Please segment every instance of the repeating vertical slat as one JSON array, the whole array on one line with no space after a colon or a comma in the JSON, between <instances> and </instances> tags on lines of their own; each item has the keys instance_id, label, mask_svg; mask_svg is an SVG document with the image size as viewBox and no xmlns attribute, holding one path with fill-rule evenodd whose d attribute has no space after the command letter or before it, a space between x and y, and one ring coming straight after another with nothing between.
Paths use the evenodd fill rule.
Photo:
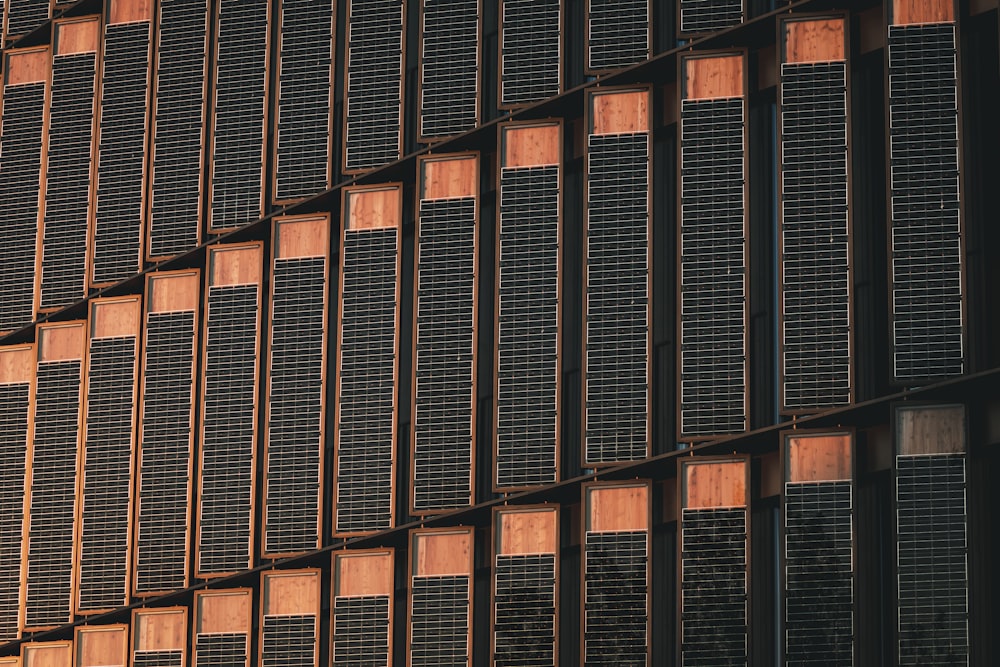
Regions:
<instances>
[{"instance_id":1,"label":"repeating vertical slat","mask_svg":"<svg viewBox=\"0 0 1000 667\"><path fill-rule=\"evenodd\" d=\"M645 60L651 52L650 35L651 20L649 0L588 0L588 22L587 67L592 70L605 70L625 67Z\"/></svg>"},{"instance_id":2,"label":"repeating vertical slat","mask_svg":"<svg viewBox=\"0 0 1000 667\"><path fill-rule=\"evenodd\" d=\"M501 40L500 107L511 107L533 103L557 94L561 90L562 74L562 8L560 0L503 0L501 4Z\"/></svg>"},{"instance_id":3,"label":"repeating vertical slat","mask_svg":"<svg viewBox=\"0 0 1000 667\"><path fill-rule=\"evenodd\" d=\"M422 47L420 65L420 137L431 140L455 135L475 127L479 120L480 22L480 0L425 0L421 5L422 16L421 27Z\"/></svg>"}]
</instances>

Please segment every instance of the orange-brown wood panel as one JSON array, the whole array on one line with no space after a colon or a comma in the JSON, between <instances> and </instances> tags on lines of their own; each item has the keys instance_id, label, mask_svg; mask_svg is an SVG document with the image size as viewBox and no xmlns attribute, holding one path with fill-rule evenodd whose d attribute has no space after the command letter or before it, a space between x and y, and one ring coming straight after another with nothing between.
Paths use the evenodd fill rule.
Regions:
<instances>
[{"instance_id":1,"label":"orange-brown wood panel","mask_svg":"<svg viewBox=\"0 0 1000 667\"><path fill-rule=\"evenodd\" d=\"M591 96L592 112L592 133L598 135L648 132L650 125L649 121L650 111L650 92L646 90L600 93L595 93Z\"/></svg>"},{"instance_id":2,"label":"orange-brown wood panel","mask_svg":"<svg viewBox=\"0 0 1000 667\"><path fill-rule=\"evenodd\" d=\"M801 20L789 20L784 23L785 35L785 62L792 63L825 62L845 60L846 56L845 35L845 21L841 18L831 18L829 19Z\"/></svg>"},{"instance_id":3,"label":"orange-brown wood panel","mask_svg":"<svg viewBox=\"0 0 1000 667\"><path fill-rule=\"evenodd\" d=\"M85 18L59 21L54 21L54 47L57 55L91 52L97 51L100 38L100 18L96 16L90 16Z\"/></svg>"},{"instance_id":4,"label":"orange-brown wood panel","mask_svg":"<svg viewBox=\"0 0 1000 667\"><path fill-rule=\"evenodd\" d=\"M0 346L0 384L31 382L34 377L36 359L34 345Z\"/></svg>"},{"instance_id":5,"label":"orange-brown wood panel","mask_svg":"<svg viewBox=\"0 0 1000 667\"><path fill-rule=\"evenodd\" d=\"M83 359L86 343L86 321L74 321L65 323L51 324L42 324L38 326L38 361L54 361Z\"/></svg>"},{"instance_id":6,"label":"orange-brown wood panel","mask_svg":"<svg viewBox=\"0 0 1000 667\"><path fill-rule=\"evenodd\" d=\"M412 536L411 543L413 551L413 575L419 576L472 575L472 529L440 532L427 532L415 531Z\"/></svg>"},{"instance_id":7,"label":"orange-brown wood panel","mask_svg":"<svg viewBox=\"0 0 1000 667\"><path fill-rule=\"evenodd\" d=\"M140 330L141 316L141 303L139 297L125 297L121 298L95 299L91 303L91 338L98 338L130 336L137 336Z\"/></svg>"},{"instance_id":8,"label":"orange-brown wood panel","mask_svg":"<svg viewBox=\"0 0 1000 667\"><path fill-rule=\"evenodd\" d=\"M892 24L897 25L902 25L955 22L955 11L954 0L893 0L892 7Z\"/></svg>"},{"instance_id":9,"label":"orange-brown wood panel","mask_svg":"<svg viewBox=\"0 0 1000 667\"><path fill-rule=\"evenodd\" d=\"M45 81L49 79L50 59L48 47L37 48L37 47L13 50L7 53L4 72L6 85L15 85Z\"/></svg>"},{"instance_id":10,"label":"orange-brown wood panel","mask_svg":"<svg viewBox=\"0 0 1000 667\"><path fill-rule=\"evenodd\" d=\"M502 126L503 166L508 168L555 165L560 164L560 142L561 126L557 123L540 125L516 126Z\"/></svg>"},{"instance_id":11,"label":"orange-brown wood panel","mask_svg":"<svg viewBox=\"0 0 1000 667\"><path fill-rule=\"evenodd\" d=\"M556 508L539 508L519 510L501 510L497 512L498 549L497 553L502 555L545 554L556 553L558 545L557 535L558 515Z\"/></svg>"},{"instance_id":12,"label":"orange-brown wood panel","mask_svg":"<svg viewBox=\"0 0 1000 667\"><path fill-rule=\"evenodd\" d=\"M137 609L133 611L132 620L132 651L185 650L187 642L186 638L187 630L187 608L180 607L161 609Z\"/></svg>"},{"instance_id":13,"label":"orange-brown wood panel","mask_svg":"<svg viewBox=\"0 0 1000 667\"><path fill-rule=\"evenodd\" d=\"M683 477L682 507L686 509L738 507L746 506L748 502L747 489L747 463L743 460L715 461L692 461L682 461Z\"/></svg>"},{"instance_id":14,"label":"orange-brown wood panel","mask_svg":"<svg viewBox=\"0 0 1000 667\"><path fill-rule=\"evenodd\" d=\"M215 286L259 284L262 278L262 247L260 243L254 243L243 245L223 245L209 249L210 285Z\"/></svg>"},{"instance_id":15,"label":"orange-brown wood panel","mask_svg":"<svg viewBox=\"0 0 1000 667\"><path fill-rule=\"evenodd\" d=\"M115 667L128 665L127 651L128 639L126 625L114 625L112 626L85 626L76 628L76 667Z\"/></svg>"},{"instance_id":16,"label":"orange-brown wood panel","mask_svg":"<svg viewBox=\"0 0 1000 667\"><path fill-rule=\"evenodd\" d=\"M0 657L0 667L20 667L20 656L11 656L9 657Z\"/></svg>"},{"instance_id":17,"label":"orange-brown wood panel","mask_svg":"<svg viewBox=\"0 0 1000 667\"><path fill-rule=\"evenodd\" d=\"M384 551L341 552L333 554L334 580L334 595L340 597L349 597L375 595L392 595L394 590L394 575L393 551Z\"/></svg>"},{"instance_id":18,"label":"orange-brown wood panel","mask_svg":"<svg viewBox=\"0 0 1000 667\"><path fill-rule=\"evenodd\" d=\"M261 607L263 615L318 615L320 611L320 571L316 569L290 572L262 572L262 592L263 598Z\"/></svg>"},{"instance_id":19,"label":"orange-brown wood panel","mask_svg":"<svg viewBox=\"0 0 1000 667\"><path fill-rule=\"evenodd\" d=\"M169 272L150 274L147 278L146 296L149 301L147 305L149 311L154 313L165 312L193 311L198 309L200 294L200 274L198 270Z\"/></svg>"},{"instance_id":20,"label":"orange-brown wood panel","mask_svg":"<svg viewBox=\"0 0 1000 667\"><path fill-rule=\"evenodd\" d=\"M327 255L330 235L328 218L322 217L310 217L296 218L292 217L275 220L275 253L277 258L322 257Z\"/></svg>"},{"instance_id":21,"label":"orange-brown wood panel","mask_svg":"<svg viewBox=\"0 0 1000 667\"><path fill-rule=\"evenodd\" d=\"M108 22L110 24L114 24L139 21L147 21L152 19L153 4L153 0L110 0L110 8Z\"/></svg>"},{"instance_id":22,"label":"orange-brown wood panel","mask_svg":"<svg viewBox=\"0 0 1000 667\"><path fill-rule=\"evenodd\" d=\"M221 633L246 633L250 631L252 602L250 589L195 591L195 610L194 633L210 634Z\"/></svg>"},{"instance_id":23,"label":"orange-brown wood panel","mask_svg":"<svg viewBox=\"0 0 1000 667\"><path fill-rule=\"evenodd\" d=\"M852 476L852 439L850 434L835 434L787 435L786 440L788 463L787 468L788 482L810 482L850 480Z\"/></svg>"},{"instance_id":24,"label":"orange-brown wood panel","mask_svg":"<svg viewBox=\"0 0 1000 667\"><path fill-rule=\"evenodd\" d=\"M914 455L960 453L965 452L965 408L959 404L948 406L927 406L898 408L897 413L897 454Z\"/></svg>"},{"instance_id":25,"label":"orange-brown wood panel","mask_svg":"<svg viewBox=\"0 0 1000 667\"><path fill-rule=\"evenodd\" d=\"M398 184L388 184L383 186L352 188L344 188L344 215L342 219L346 221L346 229L353 230L394 227L400 226L402 222L402 186Z\"/></svg>"},{"instance_id":26,"label":"orange-brown wood panel","mask_svg":"<svg viewBox=\"0 0 1000 667\"><path fill-rule=\"evenodd\" d=\"M477 196L479 172L478 167L478 155L463 155L461 156L438 156L421 158L421 199L430 200Z\"/></svg>"},{"instance_id":27,"label":"orange-brown wood panel","mask_svg":"<svg viewBox=\"0 0 1000 667\"><path fill-rule=\"evenodd\" d=\"M74 658L73 651L73 643L69 641L57 641L55 642L48 642L30 643L22 645L22 664L26 667L73 667Z\"/></svg>"},{"instance_id":28,"label":"orange-brown wood panel","mask_svg":"<svg viewBox=\"0 0 1000 667\"><path fill-rule=\"evenodd\" d=\"M649 489L647 484L632 485L594 486L585 488L587 511L588 509L587 530L591 532L611 532L648 530L650 521L649 514Z\"/></svg>"},{"instance_id":29,"label":"orange-brown wood panel","mask_svg":"<svg viewBox=\"0 0 1000 667\"><path fill-rule=\"evenodd\" d=\"M685 98L694 100L739 97L744 94L744 57L739 54L684 58Z\"/></svg>"}]
</instances>

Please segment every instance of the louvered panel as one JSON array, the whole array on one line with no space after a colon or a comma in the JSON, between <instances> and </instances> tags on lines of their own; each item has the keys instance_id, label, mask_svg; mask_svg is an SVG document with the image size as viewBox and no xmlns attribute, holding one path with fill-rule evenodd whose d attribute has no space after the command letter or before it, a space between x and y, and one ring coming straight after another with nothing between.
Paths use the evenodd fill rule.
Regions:
<instances>
[{"instance_id":1,"label":"louvered panel","mask_svg":"<svg viewBox=\"0 0 1000 667\"><path fill-rule=\"evenodd\" d=\"M494 622L494 666L499 667L556 667L555 645L556 637L556 560L554 554L497 554L495 565Z\"/></svg>"},{"instance_id":2,"label":"louvered panel","mask_svg":"<svg viewBox=\"0 0 1000 667\"><path fill-rule=\"evenodd\" d=\"M605 70L625 67L645 60L650 54L650 0L588 0L588 54L587 67L591 70Z\"/></svg>"},{"instance_id":3,"label":"louvered panel","mask_svg":"<svg viewBox=\"0 0 1000 667\"><path fill-rule=\"evenodd\" d=\"M332 125L331 103L333 32L333 3L308 0L281 0L280 70L278 84L275 178L275 200L287 200L305 197L327 189L331 185L330 170L330 153Z\"/></svg>"},{"instance_id":4,"label":"louvered panel","mask_svg":"<svg viewBox=\"0 0 1000 667\"><path fill-rule=\"evenodd\" d=\"M43 310L65 306L83 298L86 294L87 277L86 272L93 136L95 113L96 52L57 54L53 57L47 152L46 185L39 305Z\"/></svg>"},{"instance_id":5,"label":"louvered panel","mask_svg":"<svg viewBox=\"0 0 1000 667\"><path fill-rule=\"evenodd\" d=\"M470 629L470 578L466 575L416 576L411 578L411 598L409 664L413 667L467 667L470 663L469 633Z\"/></svg>"},{"instance_id":6,"label":"louvered panel","mask_svg":"<svg viewBox=\"0 0 1000 667\"><path fill-rule=\"evenodd\" d=\"M420 81L420 137L428 139L442 138L458 134L476 126L478 122L479 92L479 35L480 13L479 0L426 0L422 3Z\"/></svg>"},{"instance_id":7,"label":"louvered panel","mask_svg":"<svg viewBox=\"0 0 1000 667\"><path fill-rule=\"evenodd\" d=\"M317 619L315 615L292 614L294 615L272 615L264 616L262 632L261 667L312 667L316 664L318 648L317 644L316 623Z\"/></svg>"},{"instance_id":8,"label":"louvered panel","mask_svg":"<svg viewBox=\"0 0 1000 667\"><path fill-rule=\"evenodd\" d=\"M559 272L560 221L559 216L560 185L559 166L502 168L500 180L498 362L496 486L501 487L519 487L556 481L557 451Z\"/></svg>"},{"instance_id":9,"label":"louvered panel","mask_svg":"<svg viewBox=\"0 0 1000 667\"><path fill-rule=\"evenodd\" d=\"M647 454L648 427L649 269L649 139L646 133L591 135L588 139L587 177L586 278L586 370L585 393L586 417L585 464L613 463L644 458Z\"/></svg>"},{"instance_id":10,"label":"louvered panel","mask_svg":"<svg viewBox=\"0 0 1000 667\"><path fill-rule=\"evenodd\" d=\"M947 664L952 665L969 665L968 546L967 540L966 459L965 454L939 454L923 456L896 456L896 545L897 549L899 665Z\"/></svg>"},{"instance_id":11,"label":"louvered panel","mask_svg":"<svg viewBox=\"0 0 1000 667\"><path fill-rule=\"evenodd\" d=\"M334 617L331 654L333 667L355 667L359 666L386 667L391 664L389 654L390 630L390 595L372 595L355 597L335 597L333 612Z\"/></svg>"},{"instance_id":12,"label":"louvered panel","mask_svg":"<svg viewBox=\"0 0 1000 667\"><path fill-rule=\"evenodd\" d=\"M212 146L211 213L209 229L214 232L242 226L261 218L262 212L263 171L269 20L269 3L265 0L221 0L218 11L218 35L215 77L216 84Z\"/></svg>"},{"instance_id":13,"label":"louvered panel","mask_svg":"<svg viewBox=\"0 0 1000 667\"><path fill-rule=\"evenodd\" d=\"M786 482L784 495L785 555L785 654L788 664L807 665L853 666L853 494L850 480L802 483Z\"/></svg>"},{"instance_id":14,"label":"louvered panel","mask_svg":"<svg viewBox=\"0 0 1000 667\"><path fill-rule=\"evenodd\" d=\"M559 93L561 86L561 33L562 13L560 0L502 0L500 107L510 107L528 104L542 100Z\"/></svg>"},{"instance_id":15,"label":"louvered panel","mask_svg":"<svg viewBox=\"0 0 1000 667\"><path fill-rule=\"evenodd\" d=\"M476 226L477 202L475 196L447 199L422 199L419 205L416 368L416 391L413 466L413 509L418 512L439 511L467 506L472 502L473 381Z\"/></svg>"},{"instance_id":16,"label":"louvered panel","mask_svg":"<svg viewBox=\"0 0 1000 667\"><path fill-rule=\"evenodd\" d=\"M747 510L740 508L683 509L681 520L682 560L681 569L682 665L745 665L747 660L748 625L747 534Z\"/></svg>"},{"instance_id":17,"label":"louvered panel","mask_svg":"<svg viewBox=\"0 0 1000 667\"><path fill-rule=\"evenodd\" d=\"M197 633L195 637L193 667L236 667L247 664L249 658L248 649L248 637L246 633Z\"/></svg>"},{"instance_id":18,"label":"louvered panel","mask_svg":"<svg viewBox=\"0 0 1000 667\"><path fill-rule=\"evenodd\" d=\"M746 428L746 288L744 166L744 102L741 97L709 100L683 100L681 122L681 215L680 298L681 336L680 431L683 437L698 437L743 432Z\"/></svg>"},{"instance_id":19,"label":"louvered panel","mask_svg":"<svg viewBox=\"0 0 1000 667\"><path fill-rule=\"evenodd\" d=\"M18 638L21 601L20 593L25 484L26 480L26 460L29 430L30 382L12 382L0 384L0 460L4 461L0 469L0 486L4 491L0 496L0 643Z\"/></svg>"},{"instance_id":20,"label":"louvered panel","mask_svg":"<svg viewBox=\"0 0 1000 667\"><path fill-rule=\"evenodd\" d=\"M42 184L41 166L46 85L44 81L4 85L3 92L2 134L0 138L0 199L4 204L3 226L0 230L0 301L0 331L12 331L30 323L33 319L36 235L39 218L39 188Z\"/></svg>"},{"instance_id":21,"label":"louvered panel","mask_svg":"<svg viewBox=\"0 0 1000 667\"><path fill-rule=\"evenodd\" d=\"M744 13L743 0L679 0L680 24L679 33L704 33L731 27L742 22Z\"/></svg>"},{"instance_id":22,"label":"louvered panel","mask_svg":"<svg viewBox=\"0 0 1000 667\"><path fill-rule=\"evenodd\" d=\"M148 650L134 651L132 659L132 667L184 667L183 658L183 650Z\"/></svg>"},{"instance_id":23,"label":"louvered panel","mask_svg":"<svg viewBox=\"0 0 1000 667\"><path fill-rule=\"evenodd\" d=\"M131 617L131 660L129 664L133 667L186 667L189 641L187 634L187 622L189 607L143 607L133 609Z\"/></svg>"},{"instance_id":24,"label":"louvered panel","mask_svg":"<svg viewBox=\"0 0 1000 667\"><path fill-rule=\"evenodd\" d=\"M782 404L785 410L817 410L850 404L852 392L851 378L850 255L848 210L846 62L782 64L781 74L781 204L782 374Z\"/></svg>"},{"instance_id":25,"label":"louvered panel","mask_svg":"<svg viewBox=\"0 0 1000 667\"><path fill-rule=\"evenodd\" d=\"M158 4L158 29L156 51L156 85L153 116L154 121L148 230L149 237L147 251L149 257L163 257L178 254L197 246L200 238L204 133L209 7L207 0L161 0Z\"/></svg>"},{"instance_id":26,"label":"louvered panel","mask_svg":"<svg viewBox=\"0 0 1000 667\"><path fill-rule=\"evenodd\" d=\"M400 136L401 127L404 0L349 0L347 87L345 105L344 172L353 172L373 168L398 159L401 153Z\"/></svg>"},{"instance_id":27,"label":"louvered panel","mask_svg":"<svg viewBox=\"0 0 1000 667\"><path fill-rule=\"evenodd\" d=\"M4 4L5 14L5 42L9 42L17 38L25 35L42 26L50 16L50 7L49 0L5 0Z\"/></svg>"},{"instance_id":28,"label":"louvered panel","mask_svg":"<svg viewBox=\"0 0 1000 667\"><path fill-rule=\"evenodd\" d=\"M647 632L648 590L647 585L648 533L643 531L587 532L584 538L584 665L647 665L648 639Z\"/></svg>"},{"instance_id":29,"label":"louvered panel","mask_svg":"<svg viewBox=\"0 0 1000 667\"><path fill-rule=\"evenodd\" d=\"M958 86L956 63L956 35L954 23L889 27L888 47L889 77L888 83L890 126L889 130L891 206L893 377L900 382L914 381L958 375L965 371L963 292L962 227L959 184Z\"/></svg>"}]
</instances>

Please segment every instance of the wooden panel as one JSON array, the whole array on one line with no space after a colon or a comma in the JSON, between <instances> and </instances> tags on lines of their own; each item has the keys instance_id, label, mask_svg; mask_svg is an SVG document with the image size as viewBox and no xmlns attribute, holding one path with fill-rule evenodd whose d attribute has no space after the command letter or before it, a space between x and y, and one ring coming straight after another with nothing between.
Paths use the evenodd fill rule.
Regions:
<instances>
[{"instance_id":1,"label":"wooden panel","mask_svg":"<svg viewBox=\"0 0 1000 667\"><path fill-rule=\"evenodd\" d=\"M793 63L840 61L845 59L845 21L840 18L790 21L785 22L785 62Z\"/></svg>"},{"instance_id":2,"label":"wooden panel","mask_svg":"<svg viewBox=\"0 0 1000 667\"><path fill-rule=\"evenodd\" d=\"M48 48L38 49L15 50L8 53L5 68L5 84L13 85L45 81L48 79L50 64Z\"/></svg>"},{"instance_id":3,"label":"wooden panel","mask_svg":"<svg viewBox=\"0 0 1000 667\"><path fill-rule=\"evenodd\" d=\"M421 161L422 175L422 199L430 200L450 198L478 196L478 158L474 156L464 156L455 158L441 158L425 159Z\"/></svg>"},{"instance_id":4,"label":"wooden panel","mask_svg":"<svg viewBox=\"0 0 1000 667\"><path fill-rule=\"evenodd\" d=\"M23 645L22 660L23 667L71 667L73 663L73 646L71 641L61 641L58 642L32 643Z\"/></svg>"},{"instance_id":5,"label":"wooden panel","mask_svg":"<svg viewBox=\"0 0 1000 667\"><path fill-rule=\"evenodd\" d=\"M892 9L892 25L904 25L930 23L955 22L954 0L893 0Z\"/></svg>"},{"instance_id":6,"label":"wooden panel","mask_svg":"<svg viewBox=\"0 0 1000 667\"><path fill-rule=\"evenodd\" d=\"M560 164L560 125L556 124L521 127L503 127L504 160L502 167L521 167L555 165Z\"/></svg>"},{"instance_id":7,"label":"wooden panel","mask_svg":"<svg viewBox=\"0 0 1000 667\"><path fill-rule=\"evenodd\" d=\"M146 292L149 312L162 312L195 311L199 308L200 285L200 273L196 270L174 273L152 274L148 276Z\"/></svg>"},{"instance_id":8,"label":"wooden panel","mask_svg":"<svg viewBox=\"0 0 1000 667\"><path fill-rule=\"evenodd\" d=\"M623 486L591 487L586 490L588 511L587 530L591 532L608 532L649 530L649 490L647 485L639 486Z\"/></svg>"},{"instance_id":9,"label":"wooden panel","mask_svg":"<svg viewBox=\"0 0 1000 667\"><path fill-rule=\"evenodd\" d=\"M97 338L139 335L141 316L141 303L138 297L123 299L97 299L91 302L91 338Z\"/></svg>"},{"instance_id":10,"label":"wooden panel","mask_svg":"<svg viewBox=\"0 0 1000 667\"><path fill-rule=\"evenodd\" d=\"M0 667L19 667L20 663L20 656L11 656L9 657L0 657Z\"/></svg>"},{"instance_id":11,"label":"wooden panel","mask_svg":"<svg viewBox=\"0 0 1000 667\"><path fill-rule=\"evenodd\" d=\"M787 474L789 482L810 482L852 480L852 437L848 434L817 434L799 436L787 435L788 466Z\"/></svg>"},{"instance_id":12,"label":"wooden panel","mask_svg":"<svg viewBox=\"0 0 1000 667\"><path fill-rule=\"evenodd\" d=\"M285 573L275 572L262 573L263 599L263 615L320 614L320 579L318 570Z\"/></svg>"},{"instance_id":13,"label":"wooden panel","mask_svg":"<svg viewBox=\"0 0 1000 667\"><path fill-rule=\"evenodd\" d=\"M39 325L38 330L38 336L39 344L38 357L40 361L74 360L83 358L86 341L86 333L85 322L78 321L72 323L52 325Z\"/></svg>"},{"instance_id":14,"label":"wooden panel","mask_svg":"<svg viewBox=\"0 0 1000 667\"><path fill-rule=\"evenodd\" d=\"M132 623L133 633L133 651L184 650L187 644L186 636L187 632L187 608L173 608L168 610L152 609L148 610L140 609L134 610Z\"/></svg>"},{"instance_id":15,"label":"wooden panel","mask_svg":"<svg viewBox=\"0 0 1000 667\"><path fill-rule=\"evenodd\" d=\"M147 21L152 19L152 0L110 0L110 9L108 23L113 24L137 21Z\"/></svg>"},{"instance_id":16,"label":"wooden panel","mask_svg":"<svg viewBox=\"0 0 1000 667\"><path fill-rule=\"evenodd\" d=\"M275 221L276 251L276 258L321 257L326 257L329 246L329 221L325 218L298 219L294 218L280 219Z\"/></svg>"},{"instance_id":17,"label":"wooden panel","mask_svg":"<svg viewBox=\"0 0 1000 667\"><path fill-rule=\"evenodd\" d=\"M195 632L204 634L221 633L244 633L249 632L251 619L251 598L249 589L240 589L229 591L196 592L196 609Z\"/></svg>"},{"instance_id":18,"label":"wooden panel","mask_svg":"<svg viewBox=\"0 0 1000 667\"><path fill-rule=\"evenodd\" d=\"M965 452L965 410L963 406L929 406L909 408L901 408L897 410L897 453L903 455L943 454Z\"/></svg>"},{"instance_id":19,"label":"wooden panel","mask_svg":"<svg viewBox=\"0 0 1000 667\"><path fill-rule=\"evenodd\" d=\"M710 99L742 96L744 91L743 66L743 55L727 55L723 56L700 57L684 59L685 85L685 99Z\"/></svg>"},{"instance_id":20,"label":"wooden panel","mask_svg":"<svg viewBox=\"0 0 1000 667\"><path fill-rule=\"evenodd\" d=\"M215 286L253 284L260 284L262 277L262 249L260 243L242 246L222 246L210 249L210 285Z\"/></svg>"},{"instance_id":21,"label":"wooden panel","mask_svg":"<svg viewBox=\"0 0 1000 667\"><path fill-rule=\"evenodd\" d=\"M417 576L472 575L472 531L458 532L415 533L412 540L412 546L415 555L413 575Z\"/></svg>"},{"instance_id":22,"label":"wooden panel","mask_svg":"<svg viewBox=\"0 0 1000 667\"><path fill-rule=\"evenodd\" d=\"M694 461L681 463L684 469L684 488L681 507L688 509L707 508L738 507L744 506L748 503L746 479L747 471L746 461L711 461L701 462Z\"/></svg>"},{"instance_id":23,"label":"wooden panel","mask_svg":"<svg viewBox=\"0 0 1000 667\"><path fill-rule=\"evenodd\" d=\"M649 130L649 109L650 95L649 91L624 91L626 92L602 93L593 94L592 99L593 126L592 133L597 135L645 132Z\"/></svg>"},{"instance_id":24,"label":"wooden panel","mask_svg":"<svg viewBox=\"0 0 1000 667\"><path fill-rule=\"evenodd\" d=\"M100 26L99 17L61 22L56 22L54 27L55 35L54 41L56 54L61 55L77 53L94 52L98 50L100 35Z\"/></svg>"},{"instance_id":25,"label":"wooden panel","mask_svg":"<svg viewBox=\"0 0 1000 667\"><path fill-rule=\"evenodd\" d=\"M36 359L34 345L25 345L21 346L0 347L0 384L30 382L34 377Z\"/></svg>"},{"instance_id":26,"label":"wooden panel","mask_svg":"<svg viewBox=\"0 0 1000 667\"><path fill-rule=\"evenodd\" d=\"M127 665L127 626L123 625L116 626L98 627L94 626L77 628L76 635L76 667L95 667Z\"/></svg>"},{"instance_id":27,"label":"wooden panel","mask_svg":"<svg viewBox=\"0 0 1000 667\"><path fill-rule=\"evenodd\" d=\"M345 188L345 214L343 219L347 221L347 229L353 230L379 228L400 226L402 213L402 187L398 185L393 185L386 187L379 187L375 189L363 189Z\"/></svg>"},{"instance_id":28,"label":"wooden panel","mask_svg":"<svg viewBox=\"0 0 1000 667\"><path fill-rule=\"evenodd\" d=\"M341 597L378 595L392 595L394 590L394 579L393 552L384 552L338 553L333 555L335 584L334 595Z\"/></svg>"},{"instance_id":29,"label":"wooden panel","mask_svg":"<svg viewBox=\"0 0 1000 667\"><path fill-rule=\"evenodd\" d=\"M499 543L498 554L509 555L558 553L557 537L558 513L555 509L533 509L531 510L507 510L499 512Z\"/></svg>"}]
</instances>

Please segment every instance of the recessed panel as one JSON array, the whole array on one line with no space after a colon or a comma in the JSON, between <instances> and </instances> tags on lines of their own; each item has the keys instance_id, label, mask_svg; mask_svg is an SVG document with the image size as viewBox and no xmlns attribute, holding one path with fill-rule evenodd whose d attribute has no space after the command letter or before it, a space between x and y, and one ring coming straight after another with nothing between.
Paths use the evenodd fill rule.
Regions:
<instances>
[{"instance_id":1,"label":"recessed panel","mask_svg":"<svg viewBox=\"0 0 1000 667\"><path fill-rule=\"evenodd\" d=\"M471 665L473 536L471 528L439 531L411 531L411 571L409 601L408 664L414 667L430 667L434 665Z\"/></svg>"},{"instance_id":2,"label":"recessed panel","mask_svg":"<svg viewBox=\"0 0 1000 667\"><path fill-rule=\"evenodd\" d=\"M193 639L194 656L192 662L192 667L211 667L221 665L232 667L249 667L249 633L251 628L252 592L248 589L235 589L227 591L200 591L195 593Z\"/></svg>"},{"instance_id":3,"label":"recessed panel","mask_svg":"<svg viewBox=\"0 0 1000 667\"><path fill-rule=\"evenodd\" d=\"M331 654L333 667L352 667L360 662L375 667L388 667L392 664L393 610L394 582L394 552L390 550L344 551L333 554L333 590Z\"/></svg>"},{"instance_id":4,"label":"recessed panel","mask_svg":"<svg viewBox=\"0 0 1000 667\"><path fill-rule=\"evenodd\" d=\"M114 625L112 626L93 626L77 628L75 638L75 648L76 656L75 667L123 667L128 664L128 628L124 625Z\"/></svg>"}]
</instances>

